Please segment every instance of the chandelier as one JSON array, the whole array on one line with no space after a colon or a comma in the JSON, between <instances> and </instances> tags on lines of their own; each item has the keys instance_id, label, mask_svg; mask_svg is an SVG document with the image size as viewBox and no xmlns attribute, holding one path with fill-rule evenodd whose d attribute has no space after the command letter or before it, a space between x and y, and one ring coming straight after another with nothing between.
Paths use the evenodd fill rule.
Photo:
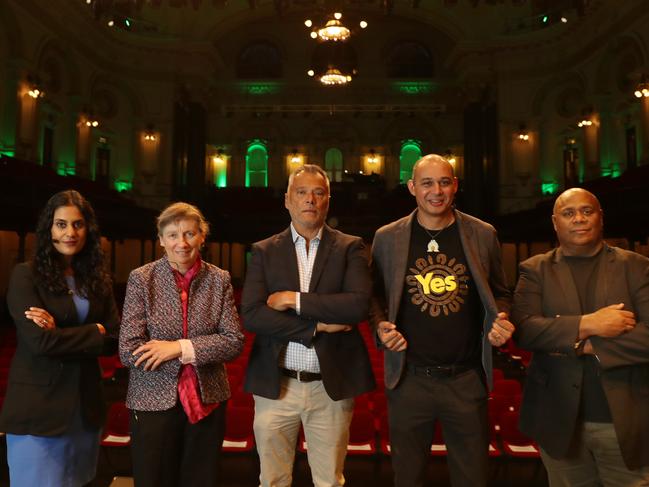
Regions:
<instances>
[{"instance_id":1,"label":"chandelier","mask_svg":"<svg viewBox=\"0 0 649 487\"><path fill-rule=\"evenodd\" d=\"M324 42L345 42L351 35L351 30L341 22L342 14L338 12L335 12L332 18L328 20L322 28L317 28L311 32L310 36L314 39L318 39ZM304 23L310 29L313 25L313 20L307 19ZM367 22L363 20L358 25L363 29L367 27Z\"/></svg>"},{"instance_id":2,"label":"chandelier","mask_svg":"<svg viewBox=\"0 0 649 487\"><path fill-rule=\"evenodd\" d=\"M325 73L321 76L320 76L319 80L322 84L329 85L343 85L351 81L352 77L348 75L343 74L339 69L333 67L329 67Z\"/></svg>"},{"instance_id":3,"label":"chandelier","mask_svg":"<svg viewBox=\"0 0 649 487\"><path fill-rule=\"evenodd\" d=\"M351 33L349 29L342 24L338 19L332 19L327 22L325 26L317 31L317 35L321 40L326 41L332 41L337 42L346 40L350 37Z\"/></svg>"}]
</instances>

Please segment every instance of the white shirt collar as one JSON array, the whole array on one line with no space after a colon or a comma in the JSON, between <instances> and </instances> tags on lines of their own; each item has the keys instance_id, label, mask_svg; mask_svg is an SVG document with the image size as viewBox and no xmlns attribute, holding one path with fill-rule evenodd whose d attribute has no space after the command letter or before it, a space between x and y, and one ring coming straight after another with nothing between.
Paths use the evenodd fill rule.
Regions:
<instances>
[{"instance_id":1,"label":"white shirt collar","mask_svg":"<svg viewBox=\"0 0 649 487\"><path fill-rule=\"evenodd\" d=\"M290 228L292 236L292 240L295 244L297 242L299 238L305 239L297 232L292 222L290 224ZM322 236L323 229L323 225L318 231L316 235L312 240L321 240Z\"/></svg>"}]
</instances>

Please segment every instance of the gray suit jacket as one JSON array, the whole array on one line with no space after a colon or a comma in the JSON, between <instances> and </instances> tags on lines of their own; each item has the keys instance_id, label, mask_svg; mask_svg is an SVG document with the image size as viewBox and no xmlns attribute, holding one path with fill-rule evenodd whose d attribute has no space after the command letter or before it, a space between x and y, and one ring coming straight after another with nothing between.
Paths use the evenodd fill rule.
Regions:
<instances>
[{"instance_id":1,"label":"gray suit jacket","mask_svg":"<svg viewBox=\"0 0 649 487\"><path fill-rule=\"evenodd\" d=\"M574 350L582 312L577 290L570 270L560 248L541 255L537 255L520 264L520 276L515 293L512 318L517 325L515 339L521 347L534 351L533 359L529 368L521 412L521 430L534 439L553 457L563 457L567 452L577 424L580 405L583 367ZM624 459L629 469L649 465L649 259L638 254L617 248L604 246L597 278L596 309L613 304L624 303L624 308L635 313L637 324L632 331L614 338L590 337L602 370L601 378Z\"/></svg>"},{"instance_id":2,"label":"gray suit jacket","mask_svg":"<svg viewBox=\"0 0 649 487\"><path fill-rule=\"evenodd\" d=\"M507 287L501 260L501 252L496 232L493 226L467 214L455 210L455 216L468 266L474 280L484 311L482 342L482 363L490 388L492 384L492 364L491 347L487 335L498 312L509 311L511 293ZM374 290L370 313L370 322L374 328L381 321L395 322L401 301L407 267L412 222L416 215L416 210L411 214L377 230L372 247L372 267L374 282ZM385 350L385 386L391 390L397 386L405 368L405 352L393 352Z\"/></svg>"}]
</instances>

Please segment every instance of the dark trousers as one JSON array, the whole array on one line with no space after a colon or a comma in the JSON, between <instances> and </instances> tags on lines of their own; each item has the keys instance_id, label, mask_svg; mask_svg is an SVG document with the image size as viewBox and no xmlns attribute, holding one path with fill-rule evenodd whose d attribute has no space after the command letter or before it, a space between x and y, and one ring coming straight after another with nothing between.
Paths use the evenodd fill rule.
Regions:
<instances>
[{"instance_id":1,"label":"dark trousers","mask_svg":"<svg viewBox=\"0 0 649 487\"><path fill-rule=\"evenodd\" d=\"M195 424L190 424L180 403L166 411L131 411L130 420L132 439L131 447L135 487L214 487L218 485L219 469L219 458L225 430L225 415L226 403L222 403L215 411Z\"/></svg>"},{"instance_id":2,"label":"dark trousers","mask_svg":"<svg viewBox=\"0 0 649 487\"><path fill-rule=\"evenodd\" d=\"M415 375L408 370L395 390L387 390L392 461L395 478L395 487L422 487L428 484L425 477L431 454L430 450L433 439L435 420L440 421L447 450L447 458L451 482L454 487L478 487L487 485L488 441L487 391L479 370L469 370L454 376L437 378Z\"/></svg>"}]
</instances>

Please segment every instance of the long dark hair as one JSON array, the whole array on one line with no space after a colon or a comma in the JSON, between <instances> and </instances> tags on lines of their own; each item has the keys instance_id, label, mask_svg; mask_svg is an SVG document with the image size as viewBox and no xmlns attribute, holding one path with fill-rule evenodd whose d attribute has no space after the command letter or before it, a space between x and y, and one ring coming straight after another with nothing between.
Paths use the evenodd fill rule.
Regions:
<instances>
[{"instance_id":1,"label":"long dark hair","mask_svg":"<svg viewBox=\"0 0 649 487\"><path fill-rule=\"evenodd\" d=\"M84 217L87 230L86 242L81 251L73 256L71 262L77 289L84 296L102 296L109 292L111 284L111 280L106 268L106 261L101 246L100 235L94 211L89 202L78 192L74 190L66 190L55 194L50 198L39 216L36 229L36 241L33 268L36 280L49 291L53 293L66 293L68 289L64 276L65 264L63 257L53 246L51 232L54 214L57 209L64 206L76 206Z\"/></svg>"}]
</instances>

